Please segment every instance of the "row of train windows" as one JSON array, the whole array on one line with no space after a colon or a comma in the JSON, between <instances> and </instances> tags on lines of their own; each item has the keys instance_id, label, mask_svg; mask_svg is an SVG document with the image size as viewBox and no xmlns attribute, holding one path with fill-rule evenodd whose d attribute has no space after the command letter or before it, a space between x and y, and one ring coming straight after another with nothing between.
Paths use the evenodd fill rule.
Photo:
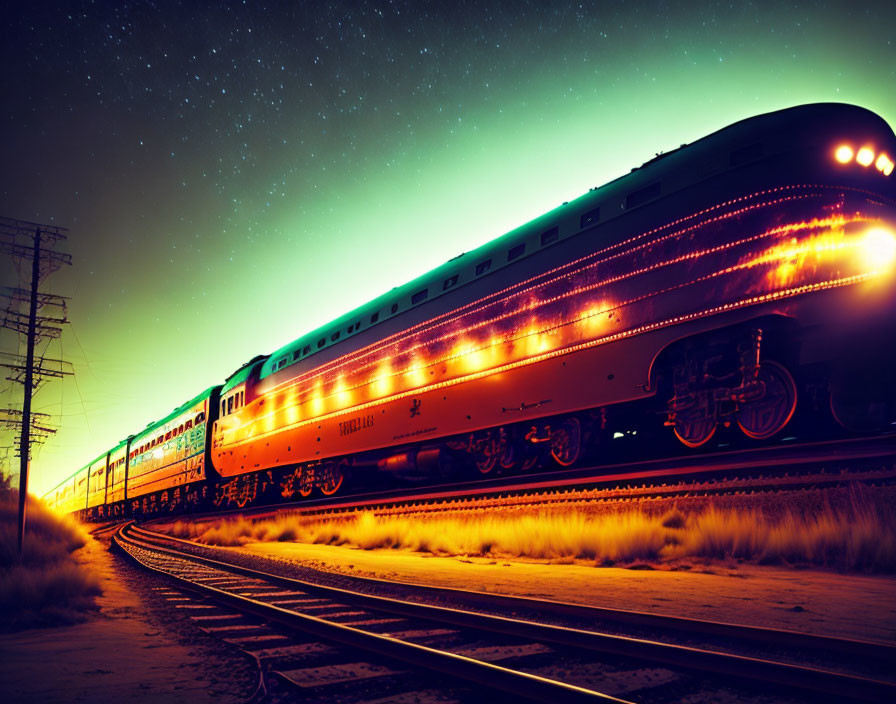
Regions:
<instances>
[{"instance_id":1,"label":"row of train windows","mask_svg":"<svg viewBox=\"0 0 896 704\"><path fill-rule=\"evenodd\" d=\"M661 193L661 185L659 181L627 194L625 201L625 209L637 207L658 197ZM309 344L298 350L294 351L292 357L283 357L275 363L274 371L278 371L289 364L310 354L313 346ZM600 207L595 207L580 215L580 230L593 225L600 219ZM559 240L559 227L555 226L542 232L540 236L540 244L543 248ZM510 248L506 254L506 262L511 262L523 256L526 251L526 243L520 243ZM475 276L481 276L492 269L493 259L489 258L479 262L475 267ZM411 295L411 306L424 302L429 296L429 288L424 288ZM442 284L442 291L446 291L454 287L458 282L459 275L455 274L445 279ZM351 334L361 328L360 320L348 326L345 334ZM380 311L370 314L369 325L380 321ZM336 342L341 337L341 331L335 331L329 335L329 342ZM316 343L316 349L321 349L327 345L327 337L322 337ZM399 310L399 303L393 303L389 313L394 316Z\"/></svg>"},{"instance_id":2,"label":"row of train windows","mask_svg":"<svg viewBox=\"0 0 896 704\"><path fill-rule=\"evenodd\" d=\"M226 415L234 412L245 405L244 395L245 391L241 389L238 393L234 394L227 398L221 400L221 416Z\"/></svg>"},{"instance_id":3,"label":"row of train windows","mask_svg":"<svg viewBox=\"0 0 896 704\"><path fill-rule=\"evenodd\" d=\"M191 429L194 425L199 426L205 419L205 413L201 412L193 419L188 420L184 423L180 424L177 428L173 428L166 433L160 435L148 442L131 451L130 456L131 459L146 452L163 443L182 434L186 431Z\"/></svg>"}]
</instances>

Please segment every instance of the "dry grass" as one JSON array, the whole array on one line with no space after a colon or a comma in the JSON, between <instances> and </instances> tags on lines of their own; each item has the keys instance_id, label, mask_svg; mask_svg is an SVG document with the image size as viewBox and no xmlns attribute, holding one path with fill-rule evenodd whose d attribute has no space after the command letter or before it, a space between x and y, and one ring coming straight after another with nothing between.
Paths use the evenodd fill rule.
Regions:
<instances>
[{"instance_id":1,"label":"dry grass","mask_svg":"<svg viewBox=\"0 0 896 704\"><path fill-rule=\"evenodd\" d=\"M217 545L237 545L259 541L289 541L342 545L365 549L385 548L406 549L434 554L529 559L553 562L590 561L597 565L637 565L674 566L693 561L742 561L755 563L826 567L841 570L886 573L896 572L896 510L891 503L860 489L851 489L845 500L797 501L784 497L768 497L747 507L702 501L688 507L687 501L669 505L661 513L658 506L627 502L610 511L588 512L569 507L478 512L461 511L412 517L378 516L368 512L337 519L306 519L294 514L255 522L243 518L207 524L176 523L172 530L178 535Z\"/></svg>"},{"instance_id":2,"label":"dry grass","mask_svg":"<svg viewBox=\"0 0 896 704\"><path fill-rule=\"evenodd\" d=\"M74 622L82 618L85 611L94 607L94 597L100 592L98 579L72 557L72 553L85 544L86 536L81 526L71 519L55 515L39 502L29 497L23 554L19 557L17 549L17 492L0 489L0 630L7 630Z\"/></svg>"}]
</instances>

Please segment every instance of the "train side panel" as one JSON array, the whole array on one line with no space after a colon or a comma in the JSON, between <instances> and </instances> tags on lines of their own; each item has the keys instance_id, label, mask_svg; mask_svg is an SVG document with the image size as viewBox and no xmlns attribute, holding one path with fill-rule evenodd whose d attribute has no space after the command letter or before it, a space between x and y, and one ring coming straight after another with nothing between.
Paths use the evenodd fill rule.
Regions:
<instances>
[{"instance_id":1,"label":"train side panel","mask_svg":"<svg viewBox=\"0 0 896 704\"><path fill-rule=\"evenodd\" d=\"M213 387L180 407L168 417L152 425L132 438L127 483L127 500L136 500L159 491L175 490L179 487L206 480L206 442L211 406L217 403L217 394L219 387Z\"/></svg>"},{"instance_id":2,"label":"train side panel","mask_svg":"<svg viewBox=\"0 0 896 704\"><path fill-rule=\"evenodd\" d=\"M629 401L652 394L648 373L655 356L686 329L693 334L737 321L768 316L792 317L805 327L839 325L834 310L844 309L846 317L859 295L853 289L893 288L893 261L883 264L875 255L875 231L881 222L896 223L894 209L849 188L793 187L746 197L690 218L632 236L621 245L608 247L523 282L507 282L507 288L416 328L269 387L216 423L212 457L221 475L226 476L466 432L520 420ZM805 301L827 292L832 306L821 313Z\"/></svg>"},{"instance_id":3,"label":"train side panel","mask_svg":"<svg viewBox=\"0 0 896 704\"><path fill-rule=\"evenodd\" d=\"M109 485L107 499L108 503L113 504L117 503L125 499L125 480L127 453L128 442L123 442L110 451L109 460Z\"/></svg>"},{"instance_id":4,"label":"train side panel","mask_svg":"<svg viewBox=\"0 0 896 704\"><path fill-rule=\"evenodd\" d=\"M106 503L107 455L104 454L92 462L87 466L88 482L88 491L87 506L88 510L101 506Z\"/></svg>"}]
</instances>

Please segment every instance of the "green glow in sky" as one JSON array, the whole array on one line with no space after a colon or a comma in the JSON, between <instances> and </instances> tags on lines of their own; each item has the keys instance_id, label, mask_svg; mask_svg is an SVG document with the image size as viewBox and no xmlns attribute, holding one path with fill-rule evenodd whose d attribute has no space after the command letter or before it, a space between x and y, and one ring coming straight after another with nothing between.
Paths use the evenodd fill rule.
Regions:
<instances>
[{"instance_id":1,"label":"green glow in sky","mask_svg":"<svg viewBox=\"0 0 896 704\"><path fill-rule=\"evenodd\" d=\"M49 384L35 399L36 409L54 414L61 431L36 454L31 489L40 494L103 451L227 375L257 353L270 352L318 325L664 152L748 116L806 102L839 101L860 104L896 124L896 59L893 10L867 10L848 3L782 9L776 4L708 4L684 14L664 6L603 9L566 6L459 13L416 9L379 19L347 5L324 18L273 18L260 12L240 19L207 11L198 24L168 15L165 32L144 14L119 19L128 29L123 41L108 37L100 16L69 20L66 13L34 11L77 44L49 56L38 50L32 17L20 18L21 44L3 50L13 97L1 140L17 169L5 169L0 192L0 215L69 226L74 267L53 276L47 290L72 296L69 330L46 353L72 361L76 377ZM6 386L0 405L17 405L20 387Z\"/></svg>"}]
</instances>

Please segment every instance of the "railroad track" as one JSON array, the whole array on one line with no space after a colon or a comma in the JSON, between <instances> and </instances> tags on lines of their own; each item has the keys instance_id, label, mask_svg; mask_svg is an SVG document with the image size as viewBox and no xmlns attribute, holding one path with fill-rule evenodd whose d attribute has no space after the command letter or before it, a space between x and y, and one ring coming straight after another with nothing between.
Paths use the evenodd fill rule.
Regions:
<instances>
[{"instance_id":1,"label":"railroad track","mask_svg":"<svg viewBox=\"0 0 896 704\"><path fill-rule=\"evenodd\" d=\"M717 693L759 692L778 695L779 701L894 701L896 684L873 677L581 628L574 628L511 616L420 603L331 587L252 569L191 553L186 543L131 525L115 535L114 544L140 565L164 576L208 603L197 604L197 610L224 609L207 615L221 634L235 630L275 678L294 684L314 701L348 701L345 682L365 681L362 691L368 693L371 681L392 683L387 697L433 687L422 672L434 672L442 701L472 701L493 698L495 690L529 701L562 702L595 701L677 701L689 695L704 701L717 701ZM892 662L893 649L882 645L835 639L818 639L807 635L604 610L480 594L472 597L484 602L492 598L491 609L551 613L565 611L567 616L625 620L625 615L639 626L702 632L704 636L845 653L846 658ZM233 623L235 612L257 620L255 624ZM272 633L255 633L263 625ZM281 644L271 649L271 639Z\"/></svg>"}]
</instances>

